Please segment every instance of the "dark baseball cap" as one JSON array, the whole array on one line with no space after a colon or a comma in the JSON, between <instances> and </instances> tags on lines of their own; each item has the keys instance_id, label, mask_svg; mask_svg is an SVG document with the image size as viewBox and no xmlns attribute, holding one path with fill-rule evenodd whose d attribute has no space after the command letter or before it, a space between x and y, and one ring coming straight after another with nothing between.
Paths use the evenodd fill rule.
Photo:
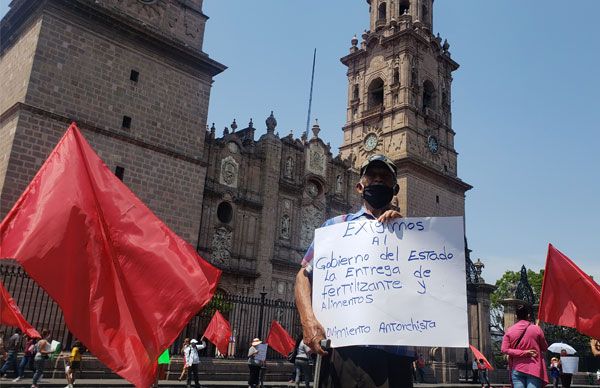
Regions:
<instances>
[{"instance_id":1,"label":"dark baseball cap","mask_svg":"<svg viewBox=\"0 0 600 388\"><path fill-rule=\"evenodd\" d=\"M389 158L384 155L380 154L374 154L365 160L361 166L360 171L360 176L363 177L368 167L374 164L379 164L388 168L394 177L395 179L397 176L397 169L395 165Z\"/></svg>"}]
</instances>

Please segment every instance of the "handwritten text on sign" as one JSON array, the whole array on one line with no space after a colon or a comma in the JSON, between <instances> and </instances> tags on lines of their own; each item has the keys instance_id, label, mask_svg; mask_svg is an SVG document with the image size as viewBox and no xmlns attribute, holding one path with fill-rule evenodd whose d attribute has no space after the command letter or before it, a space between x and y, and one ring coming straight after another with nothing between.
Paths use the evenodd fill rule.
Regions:
<instances>
[{"instance_id":1,"label":"handwritten text on sign","mask_svg":"<svg viewBox=\"0 0 600 388\"><path fill-rule=\"evenodd\" d=\"M333 347L356 345L394 345L468 347L467 309L463 217L435 217L397 219L385 224L369 220L352 221L316 229L315 234L315 249L313 263L313 310L324 327Z\"/></svg>"}]
</instances>

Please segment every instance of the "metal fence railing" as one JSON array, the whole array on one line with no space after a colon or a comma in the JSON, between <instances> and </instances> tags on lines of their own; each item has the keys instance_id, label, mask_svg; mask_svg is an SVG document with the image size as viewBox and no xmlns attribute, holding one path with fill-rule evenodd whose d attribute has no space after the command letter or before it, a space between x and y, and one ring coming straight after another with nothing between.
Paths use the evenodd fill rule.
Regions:
<instances>
[{"instance_id":1,"label":"metal fence railing","mask_svg":"<svg viewBox=\"0 0 600 388\"><path fill-rule=\"evenodd\" d=\"M223 316L230 322L233 333L229 346L228 357L233 358L245 358L252 339L258 337L264 340L269 330L272 320L276 320L294 337L301 333L300 320L294 303L278 300L266 299L266 293L261 293L259 297L222 294L215 295L209 304L187 324L170 348L171 354L180 354L184 337L200 339L216 310L220 311ZM64 348L70 348L74 338L64 322L61 309L38 284L34 282L20 266L12 260L0 261L0 279L19 307L27 320L40 331L45 328L49 329L52 334L52 338L62 343ZM204 356L221 356L212 344L208 344L207 348L200 353ZM269 349L269 358L275 359L283 357ZM9 333L11 329L0 325L0 335Z\"/></svg>"}]
</instances>

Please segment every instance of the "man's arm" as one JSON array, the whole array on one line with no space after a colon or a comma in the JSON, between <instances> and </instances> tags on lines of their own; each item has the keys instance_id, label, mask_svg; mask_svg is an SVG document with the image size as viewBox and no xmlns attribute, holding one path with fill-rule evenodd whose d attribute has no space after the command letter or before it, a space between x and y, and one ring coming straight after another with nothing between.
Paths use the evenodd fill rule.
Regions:
<instances>
[{"instance_id":1,"label":"man's arm","mask_svg":"<svg viewBox=\"0 0 600 388\"><path fill-rule=\"evenodd\" d=\"M321 355L325 355L328 353L322 349L320 345L320 341L325 338L325 332L322 326L316 318L312 309L311 294L312 286L309 278L304 268L301 268L296 277L295 290L295 296L297 308L299 313L303 330L303 342L310 347L313 352Z\"/></svg>"}]
</instances>

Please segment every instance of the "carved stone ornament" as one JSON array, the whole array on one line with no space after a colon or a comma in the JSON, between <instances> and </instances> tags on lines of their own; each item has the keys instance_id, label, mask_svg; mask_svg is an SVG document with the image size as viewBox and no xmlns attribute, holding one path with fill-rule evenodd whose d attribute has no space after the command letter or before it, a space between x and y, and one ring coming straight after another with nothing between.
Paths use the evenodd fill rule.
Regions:
<instances>
[{"instance_id":1,"label":"carved stone ornament","mask_svg":"<svg viewBox=\"0 0 600 388\"><path fill-rule=\"evenodd\" d=\"M373 56L370 62L369 68L372 70L379 70L385 67L385 64L384 59L382 55L375 55L377 56Z\"/></svg>"},{"instance_id":2,"label":"carved stone ornament","mask_svg":"<svg viewBox=\"0 0 600 388\"><path fill-rule=\"evenodd\" d=\"M300 236L300 245L303 249L307 249L309 245L310 245L314 238L314 230L320 227L324 221L324 217L323 213L319 209L314 206L307 206L302 209L302 216Z\"/></svg>"},{"instance_id":3,"label":"carved stone ornament","mask_svg":"<svg viewBox=\"0 0 600 388\"><path fill-rule=\"evenodd\" d=\"M277 293L280 295L284 295L284 294L286 290L286 284L283 282L278 282L277 287Z\"/></svg>"},{"instance_id":4,"label":"carved stone ornament","mask_svg":"<svg viewBox=\"0 0 600 388\"><path fill-rule=\"evenodd\" d=\"M186 35L191 36L189 37L195 38L199 35L200 31L200 26L201 28L200 22L193 14L191 11L186 11L184 17L184 21L185 31Z\"/></svg>"},{"instance_id":5,"label":"carved stone ornament","mask_svg":"<svg viewBox=\"0 0 600 388\"><path fill-rule=\"evenodd\" d=\"M226 228L222 227L216 230L213 236L212 245L212 253L211 257L213 262L220 263L225 263L231 256L232 236L232 232Z\"/></svg>"},{"instance_id":6,"label":"carved stone ornament","mask_svg":"<svg viewBox=\"0 0 600 388\"><path fill-rule=\"evenodd\" d=\"M151 22L158 22L161 18L166 9L166 5L164 0L119 0L116 4L118 8L124 8L125 12L133 16L134 15L142 21Z\"/></svg>"},{"instance_id":7,"label":"carved stone ornament","mask_svg":"<svg viewBox=\"0 0 600 388\"><path fill-rule=\"evenodd\" d=\"M292 157L288 157L286 161L284 173L284 176L287 178L291 178L293 177L294 165L294 160Z\"/></svg>"},{"instance_id":8,"label":"carved stone ornament","mask_svg":"<svg viewBox=\"0 0 600 388\"><path fill-rule=\"evenodd\" d=\"M319 175L324 177L326 172L326 159L324 150L317 144L312 143L307 155L307 163L306 167L309 172Z\"/></svg>"},{"instance_id":9,"label":"carved stone ornament","mask_svg":"<svg viewBox=\"0 0 600 388\"><path fill-rule=\"evenodd\" d=\"M233 157L229 156L222 160L221 164L220 183L228 186L234 188L236 188L238 184L238 163Z\"/></svg>"},{"instance_id":10,"label":"carved stone ornament","mask_svg":"<svg viewBox=\"0 0 600 388\"><path fill-rule=\"evenodd\" d=\"M286 214L285 216L284 214L281 220L281 228L280 233L281 237L285 239L289 239L291 234L291 221L290 217Z\"/></svg>"},{"instance_id":11,"label":"carved stone ornament","mask_svg":"<svg viewBox=\"0 0 600 388\"><path fill-rule=\"evenodd\" d=\"M338 193L342 193L343 189L343 179L342 175L338 175L336 178L336 183L335 192Z\"/></svg>"},{"instance_id":12,"label":"carved stone ornament","mask_svg":"<svg viewBox=\"0 0 600 388\"><path fill-rule=\"evenodd\" d=\"M239 148L237 144L234 142L232 141L227 143L227 146L230 152L236 154L239 152Z\"/></svg>"},{"instance_id":13,"label":"carved stone ornament","mask_svg":"<svg viewBox=\"0 0 600 388\"><path fill-rule=\"evenodd\" d=\"M319 189L317 185L313 182L308 182L305 188L306 192L311 198L315 198L317 197L319 193Z\"/></svg>"}]
</instances>

